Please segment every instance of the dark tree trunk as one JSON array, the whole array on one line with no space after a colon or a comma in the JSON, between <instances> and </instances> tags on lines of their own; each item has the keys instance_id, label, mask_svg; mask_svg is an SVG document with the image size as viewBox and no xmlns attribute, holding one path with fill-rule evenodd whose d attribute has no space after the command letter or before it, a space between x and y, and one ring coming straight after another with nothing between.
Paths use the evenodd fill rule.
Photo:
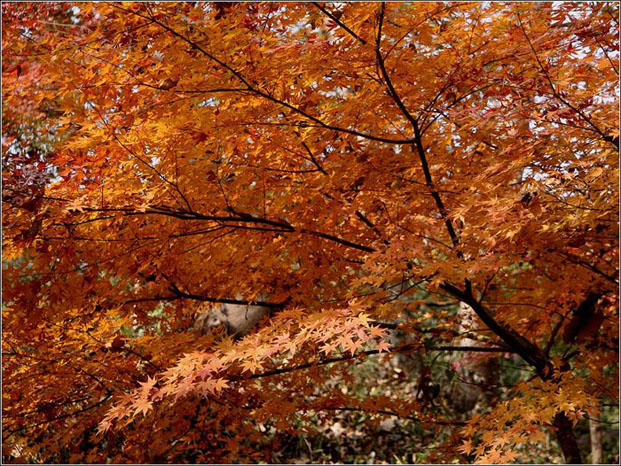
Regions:
<instances>
[{"instance_id":1,"label":"dark tree trunk","mask_svg":"<svg viewBox=\"0 0 621 466\"><path fill-rule=\"evenodd\" d=\"M566 464L582 464L582 460L579 447L578 446L571 422L564 413L558 413L555 417L553 425L556 431L556 435L564 456Z\"/></svg>"}]
</instances>

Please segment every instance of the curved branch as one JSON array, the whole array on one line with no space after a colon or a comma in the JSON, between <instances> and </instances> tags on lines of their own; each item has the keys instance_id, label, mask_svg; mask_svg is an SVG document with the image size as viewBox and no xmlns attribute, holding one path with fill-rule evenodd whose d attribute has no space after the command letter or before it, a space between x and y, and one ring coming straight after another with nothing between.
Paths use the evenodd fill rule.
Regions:
<instances>
[{"instance_id":1,"label":"curved branch","mask_svg":"<svg viewBox=\"0 0 621 466\"><path fill-rule=\"evenodd\" d=\"M452 285L447 283L441 285L442 288L461 301L470 306L487 327L491 330L528 363L535 368L542 379L547 379L551 371L550 363L541 349L511 328L496 321L488 309L474 297L467 281L466 291L463 291Z\"/></svg>"}]
</instances>

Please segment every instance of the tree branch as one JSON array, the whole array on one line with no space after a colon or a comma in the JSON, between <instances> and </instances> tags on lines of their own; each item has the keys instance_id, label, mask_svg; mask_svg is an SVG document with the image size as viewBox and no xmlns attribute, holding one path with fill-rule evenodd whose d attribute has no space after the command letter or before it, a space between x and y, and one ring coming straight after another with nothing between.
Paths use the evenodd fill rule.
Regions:
<instances>
[{"instance_id":1,"label":"tree branch","mask_svg":"<svg viewBox=\"0 0 621 466\"><path fill-rule=\"evenodd\" d=\"M551 370L551 365L544 353L535 344L530 342L508 326L504 326L495 320L489 310L472 295L472 290L468 285L470 281L467 281L466 291L461 290L452 285L446 283L439 286L466 304L470 306L488 328L494 332L499 337L513 350L518 354L528 363L535 368L540 376L544 379L549 377Z\"/></svg>"},{"instance_id":2,"label":"tree branch","mask_svg":"<svg viewBox=\"0 0 621 466\"><path fill-rule=\"evenodd\" d=\"M112 7L137 16L152 22L171 33L176 37L182 40L229 72L246 86L249 91L272 102L280 105L316 123L323 128L352 135L379 142L404 145L411 144L414 140L406 140L394 139L362 133L358 131L331 125L311 115L299 108L275 97L260 89L249 81L239 72L229 65L208 52L199 45L182 34L156 19L152 17L146 16L138 12L124 8L114 4L108 4Z\"/></svg>"},{"instance_id":3,"label":"tree branch","mask_svg":"<svg viewBox=\"0 0 621 466\"><path fill-rule=\"evenodd\" d=\"M151 206L147 209L141 211L131 207L105 208L81 207L81 210L89 212L121 212L124 216L153 215L160 215L167 216L183 220L198 220L211 221L225 223L240 223L263 224L278 228L277 230L271 229L267 231L274 231L280 233L292 233L296 232L320 237L351 248L367 252L375 252L374 248L366 246L326 233L304 228L299 229L287 222L271 220L264 218L258 217L245 213L233 216L204 215L194 211L174 210L166 206ZM227 225L233 227L238 227L238 225Z\"/></svg>"},{"instance_id":4,"label":"tree branch","mask_svg":"<svg viewBox=\"0 0 621 466\"><path fill-rule=\"evenodd\" d=\"M424 147L422 143L422 135L417 121L407 109L404 104L393 85L385 66L381 51L381 37L385 8L385 2L382 2L379 14L378 25L378 31L376 41L376 57L378 65L389 92L394 101L413 128L415 137L414 141L423 170L426 184L444 222L454 247L456 247L458 243L457 235L449 218L448 213L438 192L435 188L426 157Z\"/></svg>"},{"instance_id":5,"label":"tree branch","mask_svg":"<svg viewBox=\"0 0 621 466\"><path fill-rule=\"evenodd\" d=\"M124 301L123 304L130 304L144 302L171 301L182 299L189 299L203 302L227 304L250 306L259 306L276 309L281 309L285 307L286 302L278 303L256 300L251 301L249 300L224 298L217 298L189 293L182 291L173 283L169 288L173 295L167 296L157 296L132 299Z\"/></svg>"},{"instance_id":6,"label":"tree branch","mask_svg":"<svg viewBox=\"0 0 621 466\"><path fill-rule=\"evenodd\" d=\"M619 138L610 135L606 135L598 126L593 123L592 119L561 95L554 84L548 72L545 68L540 60L535 48L526 31L520 15L518 12L518 20L522 31L526 39L540 69L544 75L551 89L553 95L562 103L575 113L592 128L592 130L601 136L604 141L609 142L613 145L617 152L619 152Z\"/></svg>"},{"instance_id":7,"label":"tree branch","mask_svg":"<svg viewBox=\"0 0 621 466\"><path fill-rule=\"evenodd\" d=\"M342 22L338 18L316 2L312 2L314 6L315 6L319 9L327 16L336 23L348 33L362 44L366 45L367 42L359 36Z\"/></svg>"}]
</instances>

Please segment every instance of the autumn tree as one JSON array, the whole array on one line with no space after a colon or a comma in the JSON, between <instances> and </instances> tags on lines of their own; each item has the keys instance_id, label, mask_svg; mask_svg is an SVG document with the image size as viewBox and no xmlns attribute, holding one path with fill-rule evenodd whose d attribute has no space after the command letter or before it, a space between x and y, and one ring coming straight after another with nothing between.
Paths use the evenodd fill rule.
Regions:
<instances>
[{"instance_id":1,"label":"autumn tree","mask_svg":"<svg viewBox=\"0 0 621 466\"><path fill-rule=\"evenodd\" d=\"M530 459L520 444L535 445L552 433L567 463L585 460L572 429L580 419L597 416L603 404L618 404L618 3L190 3L3 3L3 250L3 456L6 461L137 462L207 462L270 461L285 437L304 433L344 411L363 413L368 424L390 417L408 420L445 436L446 443L430 460L496 463ZM418 392L376 392L369 380L357 381L351 369L371 359L382 365L394 354L471 353L464 363L513 357L526 374L496 392L488 406L464 420L446 407L432 371L420 373ZM197 316L222 303L268 308L267 316L244 336L192 330ZM362 393L346 389L362 382ZM391 338L399 331L408 341Z\"/></svg>"}]
</instances>

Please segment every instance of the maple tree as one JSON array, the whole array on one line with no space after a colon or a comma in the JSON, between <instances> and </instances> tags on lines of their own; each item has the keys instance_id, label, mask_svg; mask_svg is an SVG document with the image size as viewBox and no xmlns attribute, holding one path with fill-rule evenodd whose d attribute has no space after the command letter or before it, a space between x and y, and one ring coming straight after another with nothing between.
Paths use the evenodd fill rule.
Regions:
<instances>
[{"instance_id":1,"label":"maple tree","mask_svg":"<svg viewBox=\"0 0 621 466\"><path fill-rule=\"evenodd\" d=\"M520 445L541 442L551 431L568 463L584 460L572 428L580 419L597 416L603 403L618 403L618 4L614 3L187 3L2 3L3 98L3 457L8 461L135 462L193 462L270 461L286 436L301 435L343 411L364 413L371 425L390 415L445 433L447 442L431 459L496 463L528 459ZM433 400L430 371L420 378L420 396L404 391L347 390L357 379L351 369L373 358L381 364L396 353L471 352L460 365L514 357L531 371L498 394L487 408L464 420ZM192 330L196 316L221 303L267 308L268 316L244 336ZM464 333L458 303L475 316L476 327ZM408 336L406 344L391 338L397 331ZM468 337L477 347L461 345Z\"/></svg>"}]
</instances>

